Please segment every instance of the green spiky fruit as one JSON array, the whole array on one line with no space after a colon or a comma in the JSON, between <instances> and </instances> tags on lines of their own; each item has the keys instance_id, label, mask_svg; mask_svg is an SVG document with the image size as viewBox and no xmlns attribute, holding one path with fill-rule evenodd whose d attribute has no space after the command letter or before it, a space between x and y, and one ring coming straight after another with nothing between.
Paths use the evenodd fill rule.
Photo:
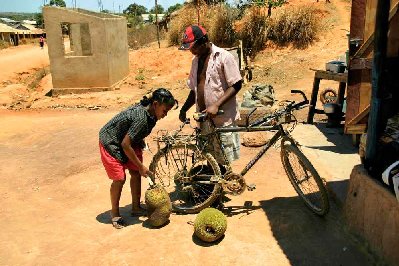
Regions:
<instances>
[{"instance_id":1,"label":"green spiky fruit","mask_svg":"<svg viewBox=\"0 0 399 266\"><path fill-rule=\"evenodd\" d=\"M157 227L161 226L165 224L169 221L169 216L170 218L171 211L170 207L166 205L166 206L161 207L154 210L148 217L148 221L152 226Z\"/></svg>"},{"instance_id":2,"label":"green spiky fruit","mask_svg":"<svg viewBox=\"0 0 399 266\"><path fill-rule=\"evenodd\" d=\"M148 189L145 194L145 201L148 208L149 209L154 209L167 205L171 205L169 195L165 189L162 186L158 185L153 188Z\"/></svg>"},{"instance_id":3,"label":"green spiky fruit","mask_svg":"<svg viewBox=\"0 0 399 266\"><path fill-rule=\"evenodd\" d=\"M196 236L202 240L206 242L213 242L221 238L224 234L227 228L227 220L224 214L220 211L216 209L212 208L206 208L199 213L196 218L194 222L194 231Z\"/></svg>"},{"instance_id":4,"label":"green spiky fruit","mask_svg":"<svg viewBox=\"0 0 399 266\"><path fill-rule=\"evenodd\" d=\"M157 227L161 226L168 222L171 212L172 207L169 195L165 189L162 186L158 185L154 187L147 190L145 194L145 200L147 207L147 213L148 221L152 226Z\"/></svg>"}]
</instances>

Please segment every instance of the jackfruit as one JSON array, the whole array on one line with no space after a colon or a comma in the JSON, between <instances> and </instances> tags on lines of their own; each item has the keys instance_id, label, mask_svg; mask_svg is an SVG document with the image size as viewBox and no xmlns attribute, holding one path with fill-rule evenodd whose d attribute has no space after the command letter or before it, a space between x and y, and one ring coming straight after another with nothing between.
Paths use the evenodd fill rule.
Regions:
<instances>
[{"instance_id":1,"label":"jackfruit","mask_svg":"<svg viewBox=\"0 0 399 266\"><path fill-rule=\"evenodd\" d=\"M168 222L171 213L172 207L169 195L165 189L162 186L158 185L154 187L147 190L145 194L145 200L147 207L147 213L148 221L152 226L157 227L161 226Z\"/></svg>"},{"instance_id":2,"label":"jackfruit","mask_svg":"<svg viewBox=\"0 0 399 266\"><path fill-rule=\"evenodd\" d=\"M151 188L148 189L145 194L145 201L148 208L152 208L154 209L168 204L170 205L171 204L170 200L169 195L165 189L160 185L156 185L155 187Z\"/></svg>"},{"instance_id":3,"label":"jackfruit","mask_svg":"<svg viewBox=\"0 0 399 266\"><path fill-rule=\"evenodd\" d=\"M196 218L194 222L194 232L197 237L202 240L206 242L213 242L221 238L224 234L227 228L227 220L224 214L220 211L216 209L212 208L206 208L199 213Z\"/></svg>"},{"instance_id":4,"label":"jackfruit","mask_svg":"<svg viewBox=\"0 0 399 266\"><path fill-rule=\"evenodd\" d=\"M162 206L162 207L155 209L148 217L148 221L151 225L155 227L159 227L165 224L169 221L170 213L171 215L171 209L168 207L170 206Z\"/></svg>"}]
</instances>

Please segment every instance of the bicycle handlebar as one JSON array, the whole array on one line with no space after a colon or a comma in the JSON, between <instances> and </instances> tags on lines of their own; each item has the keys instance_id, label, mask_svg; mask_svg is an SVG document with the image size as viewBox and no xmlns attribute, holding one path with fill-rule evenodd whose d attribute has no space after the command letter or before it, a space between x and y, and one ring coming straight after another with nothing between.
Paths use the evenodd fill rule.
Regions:
<instances>
[{"instance_id":1,"label":"bicycle handlebar","mask_svg":"<svg viewBox=\"0 0 399 266\"><path fill-rule=\"evenodd\" d=\"M209 117L208 118L208 113L194 113L193 118L198 122L202 122L208 119ZM215 115L220 115L224 114L224 110L218 110L217 114Z\"/></svg>"},{"instance_id":2,"label":"bicycle handlebar","mask_svg":"<svg viewBox=\"0 0 399 266\"><path fill-rule=\"evenodd\" d=\"M292 109L297 109L297 111L301 107L309 103L309 101L306 96L304 92L300 90L291 90L291 93L294 94L301 94L304 99L304 100L296 104L292 105Z\"/></svg>"}]
</instances>

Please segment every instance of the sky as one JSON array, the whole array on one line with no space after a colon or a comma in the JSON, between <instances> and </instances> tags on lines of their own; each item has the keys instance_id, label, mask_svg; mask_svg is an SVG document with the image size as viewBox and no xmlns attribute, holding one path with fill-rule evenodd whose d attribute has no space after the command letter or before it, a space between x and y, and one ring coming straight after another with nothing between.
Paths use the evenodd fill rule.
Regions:
<instances>
[{"instance_id":1,"label":"sky","mask_svg":"<svg viewBox=\"0 0 399 266\"><path fill-rule=\"evenodd\" d=\"M47 4L50 0L0 0L0 12L24 12L35 13L40 12L40 7L46 2ZM120 7L121 12L125 9L131 4L134 3L145 6L148 10L155 6L155 0L151 1L147 0L102 0L103 8L107 10L118 12ZM96 0L64 0L68 8L69 7L73 7L73 3L76 1L76 5L77 7L93 11L99 11L98 1ZM162 5L166 9L170 6L178 3L183 4L185 0L158 0L158 4Z\"/></svg>"}]
</instances>

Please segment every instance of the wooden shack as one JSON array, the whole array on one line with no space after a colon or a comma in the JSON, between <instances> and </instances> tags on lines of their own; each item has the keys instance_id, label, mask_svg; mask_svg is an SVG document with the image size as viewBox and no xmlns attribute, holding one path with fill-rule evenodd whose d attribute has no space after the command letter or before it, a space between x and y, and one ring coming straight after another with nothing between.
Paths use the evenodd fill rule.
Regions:
<instances>
[{"instance_id":1,"label":"wooden shack","mask_svg":"<svg viewBox=\"0 0 399 266\"><path fill-rule=\"evenodd\" d=\"M372 92L372 76L375 34L376 24L376 13L378 0L352 0L351 20L350 25L349 52L348 87L347 88L347 103L345 123L345 133L350 134L361 134L366 132L367 128ZM386 45L386 68L382 72L389 72L385 80L387 89L393 91L395 86L396 78L394 76L399 76L399 69L396 68L399 55L399 23L398 4L399 0L390 0L390 9L388 17L388 33Z\"/></svg>"}]
</instances>

